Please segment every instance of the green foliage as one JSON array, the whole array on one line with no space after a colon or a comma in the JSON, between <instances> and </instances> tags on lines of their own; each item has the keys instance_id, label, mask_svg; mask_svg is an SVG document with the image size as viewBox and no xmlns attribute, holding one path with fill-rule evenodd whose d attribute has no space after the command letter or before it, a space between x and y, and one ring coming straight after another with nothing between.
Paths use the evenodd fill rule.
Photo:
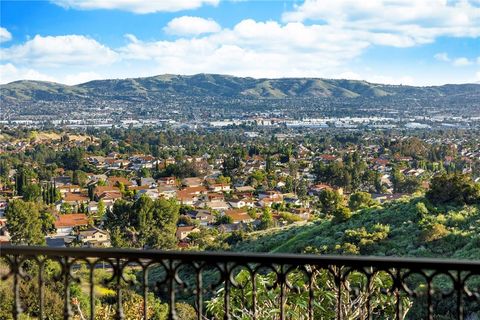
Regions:
<instances>
[{"instance_id":1,"label":"green foliage","mask_svg":"<svg viewBox=\"0 0 480 320\"><path fill-rule=\"evenodd\" d=\"M348 207L340 206L333 211L333 222L338 223L346 221L351 218L352 214L350 209Z\"/></svg>"},{"instance_id":2,"label":"green foliage","mask_svg":"<svg viewBox=\"0 0 480 320\"><path fill-rule=\"evenodd\" d=\"M473 182L469 176L458 174L442 174L434 177L431 182L430 190L427 191L426 196L433 204L438 205L448 204L459 205L468 205L480 203L480 184Z\"/></svg>"},{"instance_id":3,"label":"green foliage","mask_svg":"<svg viewBox=\"0 0 480 320\"><path fill-rule=\"evenodd\" d=\"M135 247L145 247L164 249L172 249L176 244L176 236L175 238L176 226L179 215L179 205L173 200L168 200L161 198L154 201L147 196L143 196L133 203L122 200L116 202L112 210L106 213L105 225L111 233L112 245L120 247L128 246Z\"/></svg>"},{"instance_id":4,"label":"green foliage","mask_svg":"<svg viewBox=\"0 0 480 320\"><path fill-rule=\"evenodd\" d=\"M343 196L336 191L328 189L325 189L320 193L319 198L319 204L321 209L323 213L330 214L332 214L334 211L343 206Z\"/></svg>"},{"instance_id":5,"label":"green foliage","mask_svg":"<svg viewBox=\"0 0 480 320\"><path fill-rule=\"evenodd\" d=\"M236 251L255 252L277 252L300 253L307 252L325 254L366 254L384 256L450 257L455 258L479 259L480 210L479 206L443 207L433 207L423 197L399 200L399 201L357 211L347 221L339 222L325 218L300 226L293 225L279 230L273 229L249 235L246 240L236 244L232 249Z\"/></svg>"},{"instance_id":6,"label":"green foliage","mask_svg":"<svg viewBox=\"0 0 480 320\"><path fill-rule=\"evenodd\" d=\"M314 273L311 285L316 295L312 305L313 319L336 319L336 307L337 299L339 295L343 306L342 312L345 319L360 319L362 314L366 314L366 310L370 306L370 313L375 318L389 319L394 318L396 297L392 294L387 294L383 292L392 285L392 280L387 274L379 273L372 278L373 288L369 294L366 284L366 279L361 273L352 272L345 281L345 286L359 289L357 293L353 294L346 290L339 291L331 274L325 270L321 270ZM268 271L256 274L254 280L248 271L242 270L235 277L235 281L241 289L231 288L230 293L230 311L233 319L251 319L254 313L252 300L255 294L256 304L255 314L257 319L265 320L278 318L280 314L278 298L280 294L282 284L272 285L278 280L275 273ZM298 270L289 271L287 278L288 282L295 285L299 290L291 290L284 288L286 297L284 309L286 319L309 319L309 289L310 285L304 273ZM221 320L224 316L224 304L225 290L221 287L207 305L207 313L209 317ZM412 303L406 298L401 297L401 303L403 310L403 315L407 313ZM256 295L253 290L253 282L255 280Z\"/></svg>"},{"instance_id":7,"label":"green foliage","mask_svg":"<svg viewBox=\"0 0 480 320\"><path fill-rule=\"evenodd\" d=\"M10 241L14 244L25 245L40 245L45 244L45 236L37 204L32 202L25 202L22 200L11 200L9 203L5 213L7 221L7 227L10 233L11 239Z\"/></svg>"},{"instance_id":8,"label":"green foliage","mask_svg":"<svg viewBox=\"0 0 480 320\"><path fill-rule=\"evenodd\" d=\"M41 201L42 197L42 191L39 185L35 184L29 184L25 186L24 186L22 190L23 198L24 201L36 202Z\"/></svg>"},{"instance_id":9,"label":"green foliage","mask_svg":"<svg viewBox=\"0 0 480 320\"><path fill-rule=\"evenodd\" d=\"M357 192L350 195L349 202L349 208L353 211L370 207L376 204L378 204L377 202L373 200L371 194L364 192Z\"/></svg>"},{"instance_id":10,"label":"green foliage","mask_svg":"<svg viewBox=\"0 0 480 320\"><path fill-rule=\"evenodd\" d=\"M272 227L274 222L273 219L273 217L270 208L266 207L265 207L260 218L260 222L259 229L264 230Z\"/></svg>"}]
</instances>

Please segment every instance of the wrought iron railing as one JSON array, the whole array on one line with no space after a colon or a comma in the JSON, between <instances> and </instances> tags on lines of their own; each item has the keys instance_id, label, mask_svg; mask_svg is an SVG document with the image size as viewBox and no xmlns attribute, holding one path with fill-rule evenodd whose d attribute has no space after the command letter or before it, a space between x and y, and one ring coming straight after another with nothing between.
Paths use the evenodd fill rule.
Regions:
<instances>
[{"instance_id":1,"label":"wrought iron railing","mask_svg":"<svg viewBox=\"0 0 480 320\"><path fill-rule=\"evenodd\" d=\"M280 254L198 252L170 252L138 250L27 247L1 246L0 251L0 269L3 289L0 293L0 309L0 316L23 320L22 313L34 319L162 319L291 319L480 319L480 261L332 256ZM96 279L99 273L103 279Z\"/></svg>"}]
</instances>

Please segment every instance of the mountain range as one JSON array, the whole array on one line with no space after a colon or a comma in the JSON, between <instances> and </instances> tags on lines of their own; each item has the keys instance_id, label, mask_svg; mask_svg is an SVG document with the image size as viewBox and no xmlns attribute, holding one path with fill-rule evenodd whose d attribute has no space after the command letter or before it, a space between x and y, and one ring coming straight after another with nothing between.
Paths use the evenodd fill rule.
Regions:
<instances>
[{"instance_id":1,"label":"mountain range","mask_svg":"<svg viewBox=\"0 0 480 320\"><path fill-rule=\"evenodd\" d=\"M423 98L440 98L448 96L466 97L480 100L480 84L466 84L420 87L400 85L373 84L365 81L311 78L300 78L260 79L213 74L199 74L190 76L165 74L157 76L141 78L97 80L77 85L71 86L50 82L23 80L0 85L0 98L3 104L21 104L25 102L40 101L77 101L97 99L105 100L154 101L159 98L194 97L240 98L253 99L323 98L373 98L390 96L400 98L404 96Z\"/></svg>"}]
</instances>

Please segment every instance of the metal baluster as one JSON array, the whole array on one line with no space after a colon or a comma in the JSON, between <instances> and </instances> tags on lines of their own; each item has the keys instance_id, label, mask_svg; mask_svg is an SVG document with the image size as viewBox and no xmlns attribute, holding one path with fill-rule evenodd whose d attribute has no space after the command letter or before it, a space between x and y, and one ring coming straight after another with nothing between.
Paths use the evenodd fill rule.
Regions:
<instances>
[{"instance_id":1,"label":"metal baluster","mask_svg":"<svg viewBox=\"0 0 480 320\"><path fill-rule=\"evenodd\" d=\"M312 268L312 271L308 273L309 283L309 291L308 310L308 318L309 320L313 320L314 314L313 306L314 294L313 289L314 275L314 271Z\"/></svg>"},{"instance_id":2,"label":"metal baluster","mask_svg":"<svg viewBox=\"0 0 480 320\"><path fill-rule=\"evenodd\" d=\"M70 296L70 272L71 272L70 268L71 266L68 257L65 257L61 260L63 260L62 265L62 270L64 278L64 318L65 320L69 320L71 318L72 314L71 306L70 301L71 297Z\"/></svg>"},{"instance_id":3,"label":"metal baluster","mask_svg":"<svg viewBox=\"0 0 480 320\"><path fill-rule=\"evenodd\" d=\"M123 269L121 264L122 264L121 260L122 259L118 258L116 259L116 263L114 266L116 275L116 291L117 295L116 300L116 307L117 311L116 315L116 319L121 320L125 319L124 318L123 308L122 301L122 293L121 284Z\"/></svg>"},{"instance_id":4,"label":"metal baluster","mask_svg":"<svg viewBox=\"0 0 480 320\"><path fill-rule=\"evenodd\" d=\"M39 308L39 319L42 320L44 319L44 269L44 262L47 260L38 260L39 270L38 280L39 288L39 303L40 301Z\"/></svg>"},{"instance_id":5,"label":"metal baluster","mask_svg":"<svg viewBox=\"0 0 480 320\"><path fill-rule=\"evenodd\" d=\"M253 320L256 320L257 318L257 312L256 308L257 300L257 289L256 280L256 276L257 274L255 269L252 273L252 300L253 316Z\"/></svg>"},{"instance_id":6,"label":"metal baluster","mask_svg":"<svg viewBox=\"0 0 480 320\"><path fill-rule=\"evenodd\" d=\"M89 300L90 306L90 319L93 320L95 319L95 312L94 293L94 276L95 262L89 262L89 266L90 270L89 275L89 283L90 285L89 289L90 295L90 302Z\"/></svg>"},{"instance_id":7,"label":"metal baluster","mask_svg":"<svg viewBox=\"0 0 480 320\"><path fill-rule=\"evenodd\" d=\"M19 258L19 256L15 255L11 266L13 270L13 283L14 297L13 314L14 319L17 320L22 312L23 311L21 305L19 287L20 267L21 261Z\"/></svg>"},{"instance_id":8,"label":"metal baluster","mask_svg":"<svg viewBox=\"0 0 480 320\"><path fill-rule=\"evenodd\" d=\"M402 319L401 315L403 311L402 310L401 299L399 289L400 291L401 285L401 276L400 271L398 268L397 270L393 270L397 272L396 273L394 281L395 290L394 293L396 300L395 313L396 311L396 319Z\"/></svg>"},{"instance_id":9,"label":"metal baluster","mask_svg":"<svg viewBox=\"0 0 480 320\"><path fill-rule=\"evenodd\" d=\"M277 280L280 284L280 320L285 320L285 316L286 294L285 286L286 280L285 269L285 265L281 265L280 269L280 273L277 273Z\"/></svg>"},{"instance_id":10,"label":"metal baluster","mask_svg":"<svg viewBox=\"0 0 480 320\"><path fill-rule=\"evenodd\" d=\"M337 287L337 318L338 320L342 320L343 319L342 300L342 296L341 298L342 292L342 281L340 273L340 269L338 269L338 273L336 270L335 279L335 284Z\"/></svg>"},{"instance_id":11,"label":"metal baluster","mask_svg":"<svg viewBox=\"0 0 480 320\"><path fill-rule=\"evenodd\" d=\"M147 300L148 296L148 265L144 266L143 267L142 287L143 301L143 320L147 320L148 318L148 304Z\"/></svg>"},{"instance_id":12,"label":"metal baluster","mask_svg":"<svg viewBox=\"0 0 480 320\"><path fill-rule=\"evenodd\" d=\"M196 294L197 314L197 320L201 320L203 316L203 284L202 271L202 267L198 268L196 268Z\"/></svg>"},{"instance_id":13,"label":"metal baluster","mask_svg":"<svg viewBox=\"0 0 480 320\"><path fill-rule=\"evenodd\" d=\"M457 269L457 277L455 282L455 286L457 290L457 316L458 320L463 320L464 318L464 308L463 303L464 305L463 296L463 291L465 284L462 280L461 275L461 271Z\"/></svg>"},{"instance_id":14,"label":"metal baluster","mask_svg":"<svg viewBox=\"0 0 480 320\"><path fill-rule=\"evenodd\" d=\"M229 320L231 319L230 312L230 271L228 267L228 262L225 262L223 270L223 275L225 283L224 284L225 293L224 294L224 320Z\"/></svg>"},{"instance_id":15,"label":"metal baluster","mask_svg":"<svg viewBox=\"0 0 480 320\"><path fill-rule=\"evenodd\" d=\"M431 277L427 277L427 319L432 320L433 320L433 313L432 296L434 292L433 293L432 283L432 279Z\"/></svg>"},{"instance_id":16,"label":"metal baluster","mask_svg":"<svg viewBox=\"0 0 480 320\"><path fill-rule=\"evenodd\" d=\"M173 260L168 260L167 276L169 300L169 310L168 319L171 320L177 320L177 317L175 307L175 281L176 271L175 264Z\"/></svg>"}]
</instances>

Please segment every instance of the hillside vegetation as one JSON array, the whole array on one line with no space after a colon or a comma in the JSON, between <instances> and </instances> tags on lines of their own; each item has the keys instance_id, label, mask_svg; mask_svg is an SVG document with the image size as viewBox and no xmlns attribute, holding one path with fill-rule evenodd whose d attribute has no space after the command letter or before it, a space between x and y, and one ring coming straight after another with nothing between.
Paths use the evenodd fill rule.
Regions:
<instances>
[{"instance_id":1,"label":"hillside vegetation","mask_svg":"<svg viewBox=\"0 0 480 320\"><path fill-rule=\"evenodd\" d=\"M169 74L143 78L96 80L74 86L69 86L55 83L38 81L18 81L0 86L0 94L3 100L14 102L34 100L56 101L79 100L89 100L93 98L147 101L168 96L242 98L266 98L270 99L289 98L354 98L358 97L369 98L407 95L420 98L433 97L443 97L448 95L463 96L479 96L479 85L474 84L456 85L449 85L433 87L421 87L375 84L364 81L331 79L307 78L259 79L212 74L200 74L188 76Z\"/></svg>"},{"instance_id":2,"label":"hillside vegetation","mask_svg":"<svg viewBox=\"0 0 480 320\"><path fill-rule=\"evenodd\" d=\"M351 254L387 256L435 257L467 259L480 259L480 209L478 205L453 206L433 206L423 197L401 200L385 205L356 211L349 220L344 222L335 222L330 219L322 219L304 226L292 227L278 231L268 231L250 236L232 248L236 251L342 254Z\"/></svg>"}]
</instances>

